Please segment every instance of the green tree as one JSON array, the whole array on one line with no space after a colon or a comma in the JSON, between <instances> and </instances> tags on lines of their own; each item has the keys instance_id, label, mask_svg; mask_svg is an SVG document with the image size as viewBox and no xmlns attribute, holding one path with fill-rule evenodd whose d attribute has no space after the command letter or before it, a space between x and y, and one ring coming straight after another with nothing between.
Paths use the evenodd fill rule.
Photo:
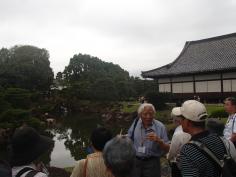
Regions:
<instances>
[{"instance_id":1,"label":"green tree","mask_svg":"<svg viewBox=\"0 0 236 177\"><path fill-rule=\"evenodd\" d=\"M52 83L53 79L53 72L51 68L50 69L49 54L46 49L41 49L33 46L25 45L23 46L15 46L9 49L3 48L0 51L0 84L4 87L17 87L32 90L40 90L45 91L49 89Z\"/></svg>"},{"instance_id":2,"label":"green tree","mask_svg":"<svg viewBox=\"0 0 236 177\"><path fill-rule=\"evenodd\" d=\"M102 101L111 101L116 100L118 99L118 95L117 90L114 83L111 79L107 78L102 78L104 79L99 79L92 85L91 90L93 90L92 95L93 93L92 98L94 99Z\"/></svg>"},{"instance_id":3,"label":"green tree","mask_svg":"<svg viewBox=\"0 0 236 177\"><path fill-rule=\"evenodd\" d=\"M121 68L119 65L116 65L112 63L105 62L96 57L93 57L89 55L84 55L80 54L78 55L74 55L74 57L70 59L70 63L69 64L65 69L63 73L65 77L66 80L70 83L83 80L86 80L90 82L94 82L98 79L100 79L106 77L110 78L115 81L124 80L128 80L129 78L129 73Z\"/></svg>"},{"instance_id":4,"label":"green tree","mask_svg":"<svg viewBox=\"0 0 236 177\"><path fill-rule=\"evenodd\" d=\"M4 96L4 100L11 104L12 107L14 108L29 109L31 104L31 95L29 91L24 89L16 88L9 88L5 91Z\"/></svg>"}]
</instances>

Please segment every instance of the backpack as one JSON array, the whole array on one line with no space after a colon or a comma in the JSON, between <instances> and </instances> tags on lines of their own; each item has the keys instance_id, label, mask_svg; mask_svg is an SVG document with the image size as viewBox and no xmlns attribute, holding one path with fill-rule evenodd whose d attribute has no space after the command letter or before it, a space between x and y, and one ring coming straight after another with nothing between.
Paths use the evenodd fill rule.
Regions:
<instances>
[{"instance_id":1,"label":"backpack","mask_svg":"<svg viewBox=\"0 0 236 177\"><path fill-rule=\"evenodd\" d=\"M221 171L221 177L236 177L236 163L232 157L230 153L230 151L226 145L224 139L220 137L220 138L222 141L226 150L226 154L224 154L224 158L222 159L218 159L202 142L196 141L190 141L190 143L194 144L201 150L205 152L208 156L209 157L220 167ZM229 147L230 149L230 146Z\"/></svg>"}]
</instances>

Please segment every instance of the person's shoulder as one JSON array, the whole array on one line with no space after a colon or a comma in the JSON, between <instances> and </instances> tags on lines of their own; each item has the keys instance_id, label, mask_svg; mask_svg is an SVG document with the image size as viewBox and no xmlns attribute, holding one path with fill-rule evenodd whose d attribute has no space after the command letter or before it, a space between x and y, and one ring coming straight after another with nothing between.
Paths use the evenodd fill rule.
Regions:
<instances>
[{"instance_id":1,"label":"person's shoulder","mask_svg":"<svg viewBox=\"0 0 236 177\"><path fill-rule=\"evenodd\" d=\"M190 142L189 142L185 144L184 144L181 149L181 153L183 153L187 154L191 151L196 149L195 148L194 145Z\"/></svg>"},{"instance_id":2,"label":"person's shoulder","mask_svg":"<svg viewBox=\"0 0 236 177\"><path fill-rule=\"evenodd\" d=\"M176 132L173 136L173 137L180 138L189 138L190 141L191 135L190 134L183 132Z\"/></svg>"}]
</instances>

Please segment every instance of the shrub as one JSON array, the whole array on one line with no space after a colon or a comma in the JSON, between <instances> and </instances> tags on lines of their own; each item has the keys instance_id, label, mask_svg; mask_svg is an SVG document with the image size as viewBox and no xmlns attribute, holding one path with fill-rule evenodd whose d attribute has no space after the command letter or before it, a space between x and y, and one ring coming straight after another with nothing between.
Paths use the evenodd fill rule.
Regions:
<instances>
[{"instance_id":1,"label":"shrub","mask_svg":"<svg viewBox=\"0 0 236 177\"><path fill-rule=\"evenodd\" d=\"M150 103L154 105L157 110L162 110L166 108L167 107L166 103L169 102L170 98L170 94L165 93L161 93L150 91L152 92L147 92L145 95L146 100Z\"/></svg>"},{"instance_id":2,"label":"shrub","mask_svg":"<svg viewBox=\"0 0 236 177\"><path fill-rule=\"evenodd\" d=\"M224 118L228 117L227 111L226 113L225 110L222 108L221 108L213 111L212 111L210 115L208 116L211 118Z\"/></svg>"},{"instance_id":3,"label":"shrub","mask_svg":"<svg viewBox=\"0 0 236 177\"><path fill-rule=\"evenodd\" d=\"M4 100L10 103L13 108L29 109L28 108L30 107L31 101L31 95L29 91L24 89L16 88L9 88L5 91Z\"/></svg>"}]
</instances>

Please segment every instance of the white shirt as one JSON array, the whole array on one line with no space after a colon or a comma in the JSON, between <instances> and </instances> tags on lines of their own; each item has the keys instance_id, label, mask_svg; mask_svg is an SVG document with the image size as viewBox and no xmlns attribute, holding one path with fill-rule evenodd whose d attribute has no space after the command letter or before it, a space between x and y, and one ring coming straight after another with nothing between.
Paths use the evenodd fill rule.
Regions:
<instances>
[{"instance_id":1,"label":"white shirt","mask_svg":"<svg viewBox=\"0 0 236 177\"><path fill-rule=\"evenodd\" d=\"M183 145L187 143L191 138L191 135L187 133L183 132L182 127L180 124L177 128L176 128L171 141L169 152L167 155L167 159L171 161L176 162L176 159L177 157L180 153L180 151Z\"/></svg>"},{"instance_id":2,"label":"white shirt","mask_svg":"<svg viewBox=\"0 0 236 177\"><path fill-rule=\"evenodd\" d=\"M31 168L36 169L35 165L33 164L28 164L30 165L21 166L17 166L12 168L12 177L15 177L19 171L26 167L30 167ZM37 177L48 177L45 173L39 172L34 176ZM21 177L25 177L30 171L29 171L25 172L25 173L21 175Z\"/></svg>"},{"instance_id":3,"label":"white shirt","mask_svg":"<svg viewBox=\"0 0 236 177\"><path fill-rule=\"evenodd\" d=\"M236 114L233 114L229 116L225 126L224 133L224 137L229 140L230 140L231 137L233 133L236 133Z\"/></svg>"}]
</instances>

